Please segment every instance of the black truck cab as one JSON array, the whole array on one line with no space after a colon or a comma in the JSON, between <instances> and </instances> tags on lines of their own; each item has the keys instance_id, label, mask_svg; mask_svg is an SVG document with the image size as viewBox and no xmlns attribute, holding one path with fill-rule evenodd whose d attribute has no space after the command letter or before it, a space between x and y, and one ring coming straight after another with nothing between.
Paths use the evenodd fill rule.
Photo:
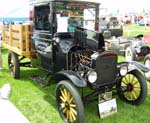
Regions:
<instances>
[{"instance_id":1,"label":"black truck cab","mask_svg":"<svg viewBox=\"0 0 150 123\"><path fill-rule=\"evenodd\" d=\"M42 69L46 69L47 71L51 70L54 71L58 71L62 69L67 69L66 62L66 56L71 48L78 44L81 45L86 45L90 43L91 47L93 45L93 48L98 47L98 41L94 39L99 38L97 31L99 26L98 27L99 9L99 3L93 2L81 1L75 0L71 1L67 0L39 0L41 1L35 0L31 0L31 5L33 24L33 32L32 41L33 47L36 52L36 57L32 59L32 64ZM86 28L91 28L89 29L93 31L86 30ZM58 41L54 41L55 38ZM104 40L102 40L102 41L104 45ZM89 38L88 42L87 38ZM80 40L85 40L83 41Z\"/></svg>"}]
</instances>

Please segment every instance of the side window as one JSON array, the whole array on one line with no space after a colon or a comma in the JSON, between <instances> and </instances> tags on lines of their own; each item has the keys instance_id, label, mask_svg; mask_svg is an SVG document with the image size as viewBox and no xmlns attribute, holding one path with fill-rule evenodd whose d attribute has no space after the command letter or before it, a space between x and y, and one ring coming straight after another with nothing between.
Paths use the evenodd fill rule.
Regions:
<instances>
[{"instance_id":1,"label":"side window","mask_svg":"<svg viewBox=\"0 0 150 123\"><path fill-rule=\"evenodd\" d=\"M44 5L40 6L36 6L34 9L34 25L36 30L43 30L47 31L50 30L50 26L49 17L50 10L49 5Z\"/></svg>"}]
</instances>

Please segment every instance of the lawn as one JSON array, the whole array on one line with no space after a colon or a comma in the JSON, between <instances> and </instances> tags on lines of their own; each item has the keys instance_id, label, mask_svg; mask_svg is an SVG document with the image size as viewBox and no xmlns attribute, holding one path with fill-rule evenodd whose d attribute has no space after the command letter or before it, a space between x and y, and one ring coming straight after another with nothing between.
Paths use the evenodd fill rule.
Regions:
<instances>
[{"instance_id":1,"label":"lawn","mask_svg":"<svg viewBox=\"0 0 150 123\"><path fill-rule=\"evenodd\" d=\"M150 26L140 26L137 24L128 24L123 27L124 35L127 36L135 36L139 34L150 34Z\"/></svg>"},{"instance_id":2,"label":"lawn","mask_svg":"<svg viewBox=\"0 0 150 123\"><path fill-rule=\"evenodd\" d=\"M7 61L8 51L5 49L3 49L2 52L5 70L0 71L0 87L6 83L10 83L12 87L12 93L10 99L10 100L27 118L32 123L63 123L63 122L60 117L57 110L55 98L55 90L56 84L54 84L54 81L51 81L49 86L43 87L39 87L41 86L34 82L30 79L31 74L32 75L37 75L41 73L38 69L28 68L21 68L21 76L19 80L14 79L9 75ZM144 103L139 106L133 106L121 101L118 97L119 96L115 96L113 97L117 99L117 106L118 112L115 114L111 116L104 119L100 119L98 114L97 103L97 102L92 103L84 106L85 112L85 123L142 123L149 123L150 119L149 115L150 95L150 91L148 91L148 94L146 99ZM125 35L129 34L133 36L134 34L141 33L148 33L146 34L150 33L145 31L144 27L140 27L136 25L128 25L124 27L124 31ZM122 57L119 57L120 62L121 61L125 59ZM136 30L137 31L132 31L132 30ZM150 27L146 27L149 28L150 31ZM149 84L148 82L148 86L149 88Z\"/></svg>"}]
</instances>

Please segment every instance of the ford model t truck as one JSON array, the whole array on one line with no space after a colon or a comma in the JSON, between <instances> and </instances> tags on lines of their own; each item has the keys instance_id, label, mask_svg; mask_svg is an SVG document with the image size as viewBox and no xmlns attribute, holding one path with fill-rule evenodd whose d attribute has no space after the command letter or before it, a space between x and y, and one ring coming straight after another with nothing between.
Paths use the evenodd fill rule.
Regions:
<instances>
[{"instance_id":1,"label":"ford model t truck","mask_svg":"<svg viewBox=\"0 0 150 123\"><path fill-rule=\"evenodd\" d=\"M45 72L45 78L50 75L54 77L57 84L56 89L56 99L58 110L62 119L68 123L84 123L84 108L83 104L99 99L98 97L109 94L109 99L111 99L111 94L118 94L121 100L134 105L140 105L145 100L147 93L147 86L146 81L140 71L146 72L148 71L145 66L137 62L122 62L118 63L118 55L114 52L105 50L105 45L103 35L98 31L99 23L99 3L82 0L31 0L30 3L32 11L31 13L32 25L10 25L9 29L3 28L2 34L3 42L3 47L8 48L10 51L8 57L8 61L9 71L12 77L16 79L20 78L20 67L27 66L35 67ZM44 78L36 77L31 77L36 81L43 83L45 82ZM89 91L85 93L83 88L87 88ZM25 58L29 58L30 61L24 61Z\"/></svg>"}]
</instances>

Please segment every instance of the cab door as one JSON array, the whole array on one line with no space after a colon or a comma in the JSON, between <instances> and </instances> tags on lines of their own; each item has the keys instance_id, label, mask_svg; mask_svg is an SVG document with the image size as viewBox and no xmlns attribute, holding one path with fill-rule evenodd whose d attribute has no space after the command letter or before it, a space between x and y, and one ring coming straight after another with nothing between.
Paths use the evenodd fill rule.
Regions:
<instances>
[{"instance_id":1,"label":"cab door","mask_svg":"<svg viewBox=\"0 0 150 123\"><path fill-rule=\"evenodd\" d=\"M42 5L34 6L34 10L33 27L33 38L32 36L33 42L33 46L37 54L37 58L33 58L32 61L32 63L34 66L49 70L51 70L53 62L52 57L53 52L52 51L52 30L50 18L49 19L51 12L50 8L51 3L47 3Z\"/></svg>"}]
</instances>

